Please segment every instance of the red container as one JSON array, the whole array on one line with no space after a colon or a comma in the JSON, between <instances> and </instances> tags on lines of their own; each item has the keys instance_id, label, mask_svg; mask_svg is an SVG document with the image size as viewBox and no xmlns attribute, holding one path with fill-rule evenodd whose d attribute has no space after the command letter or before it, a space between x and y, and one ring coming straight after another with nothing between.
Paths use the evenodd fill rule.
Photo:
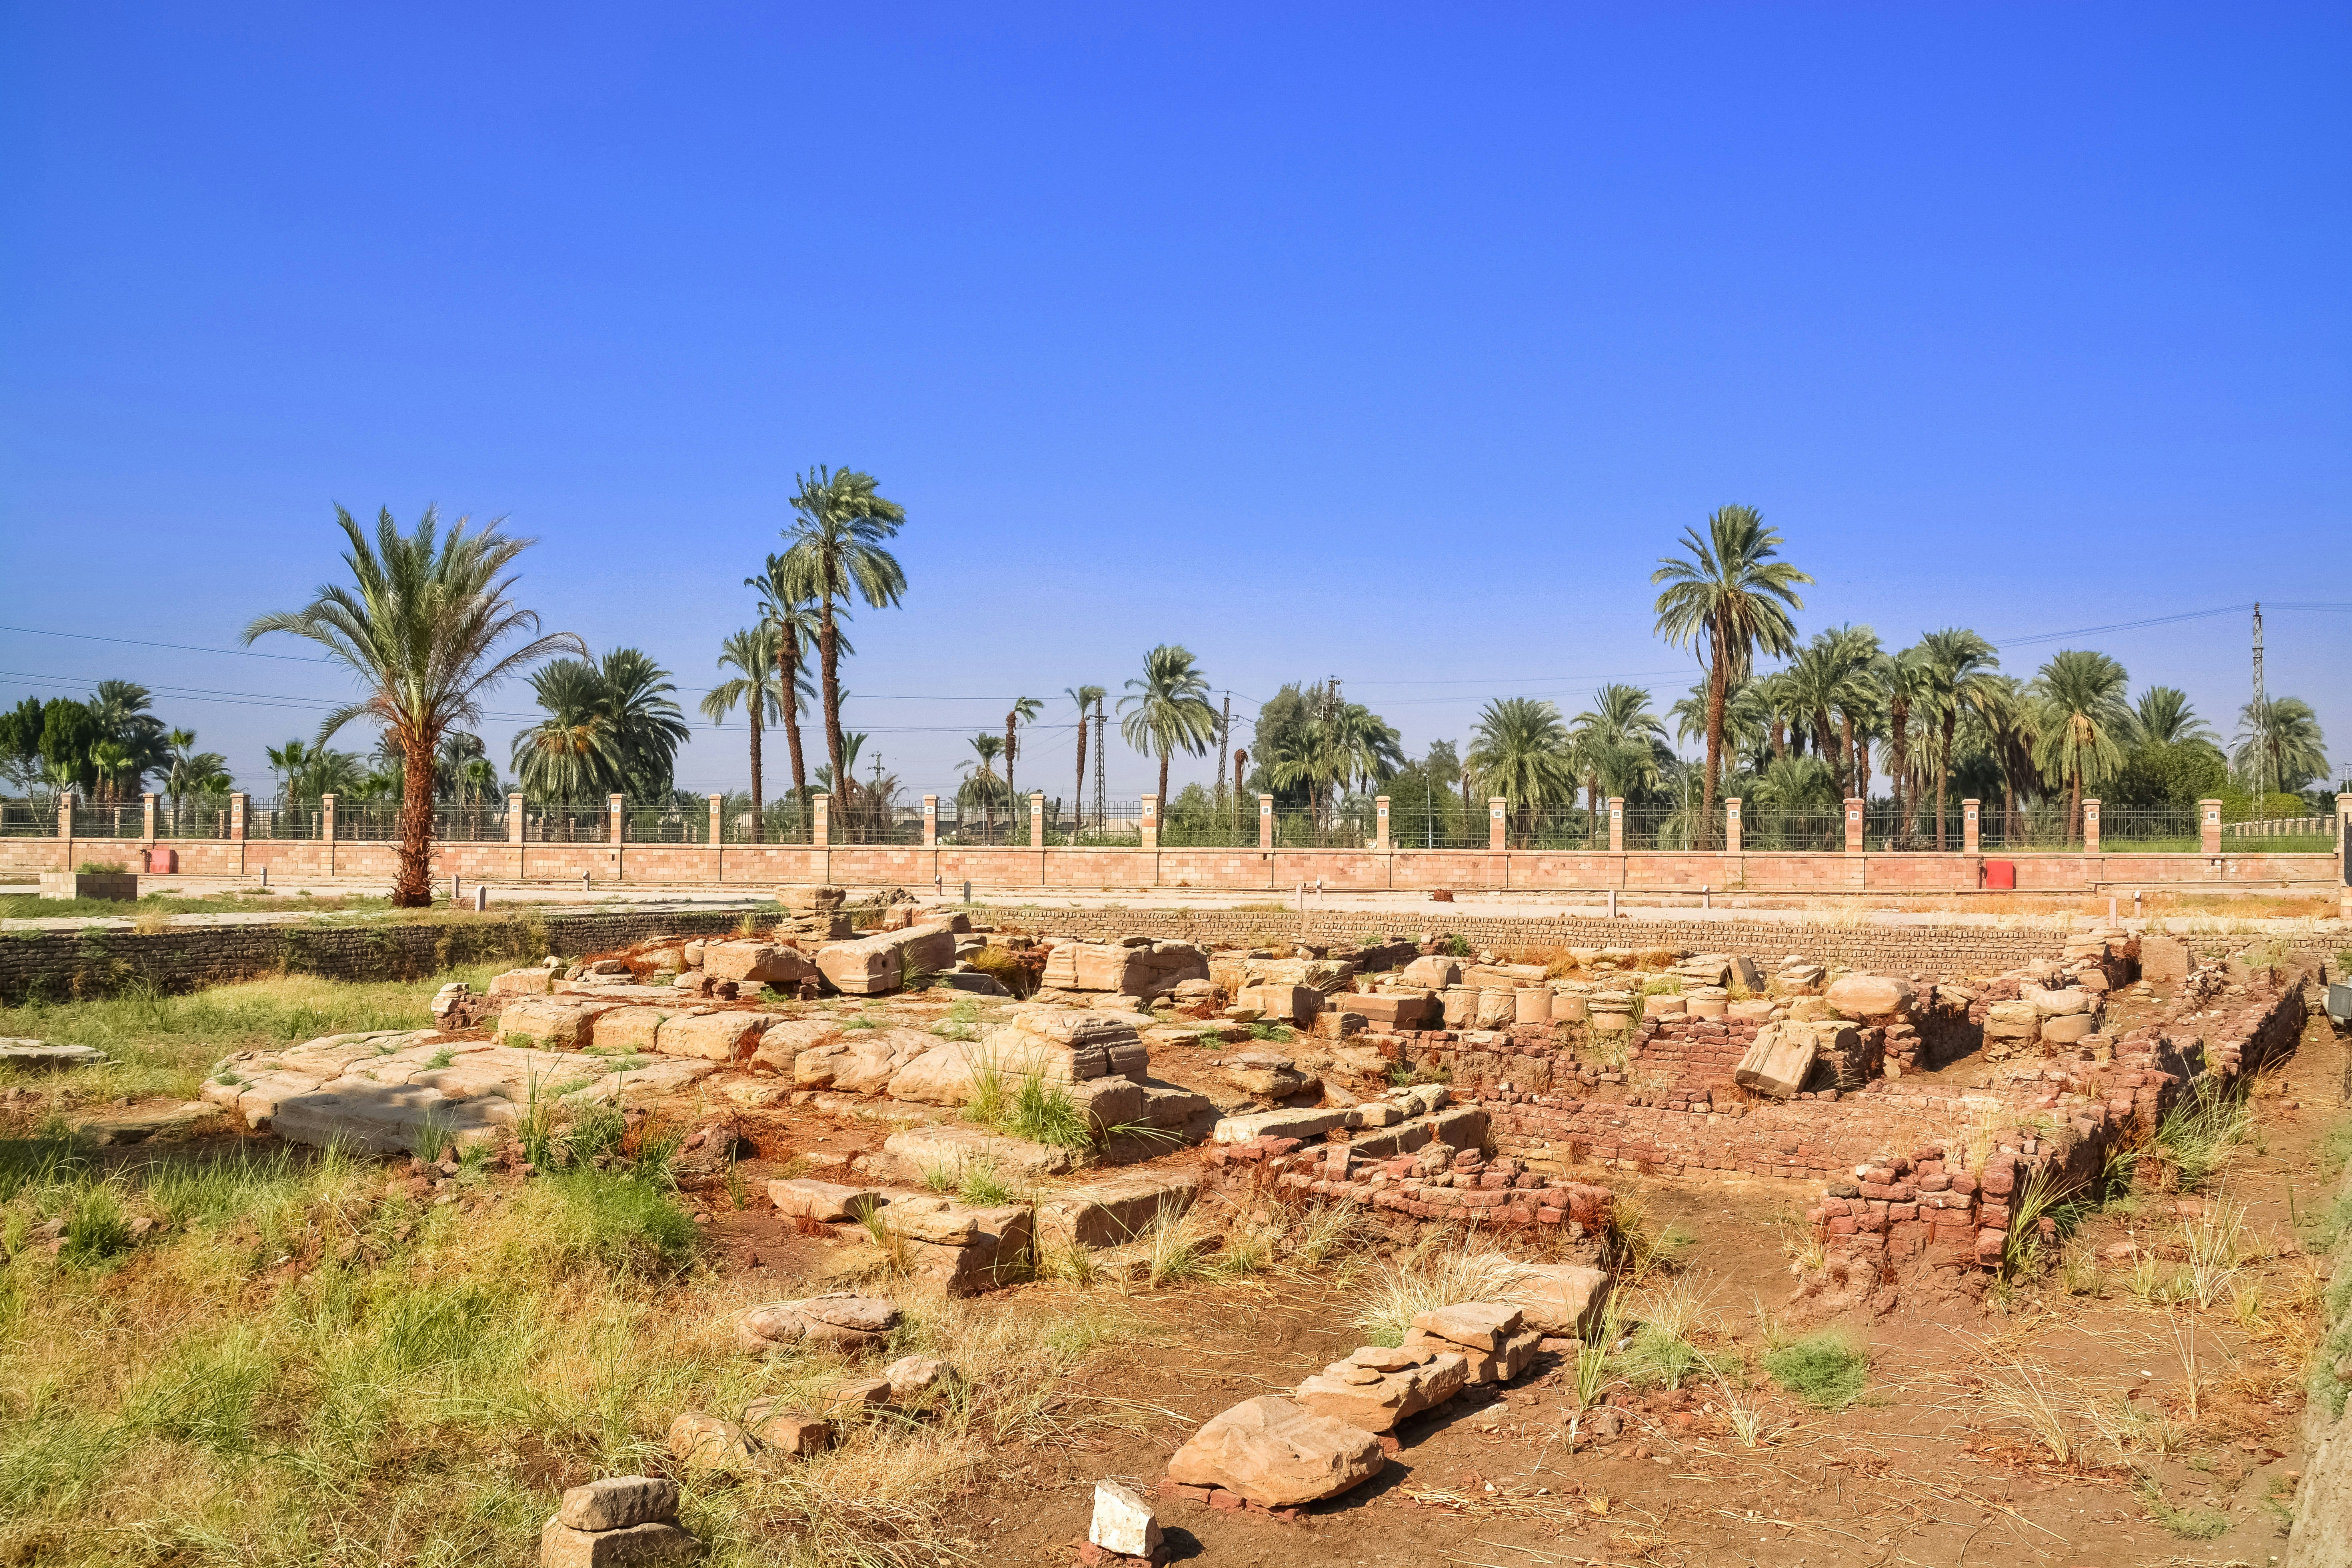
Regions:
<instances>
[{"instance_id":1,"label":"red container","mask_svg":"<svg viewBox=\"0 0 2352 1568\"><path fill-rule=\"evenodd\" d=\"M144 852L144 870L151 874L177 874L176 850L172 848L150 848Z\"/></svg>"},{"instance_id":2,"label":"red container","mask_svg":"<svg viewBox=\"0 0 2352 1568\"><path fill-rule=\"evenodd\" d=\"M1983 863L1982 870L1983 887L1994 890L2013 890L2015 887L2015 868L2013 862L2003 860L1990 860Z\"/></svg>"}]
</instances>

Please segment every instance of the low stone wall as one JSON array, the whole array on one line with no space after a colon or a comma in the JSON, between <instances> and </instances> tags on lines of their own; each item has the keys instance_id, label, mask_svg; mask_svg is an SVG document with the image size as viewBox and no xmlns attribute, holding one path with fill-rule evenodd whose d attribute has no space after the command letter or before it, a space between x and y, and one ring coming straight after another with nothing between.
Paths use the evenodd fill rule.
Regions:
<instances>
[{"instance_id":1,"label":"low stone wall","mask_svg":"<svg viewBox=\"0 0 2352 1568\"><path fill-rule=\"evenodd\" d=\"M1006 889L1262 890L1286 894L1302 884L1347 890L1582 890L1927 894L1979 890L1986 859L2011 864L2018 891L2076 894L2105 888L2163 887L2264 889L2334 888L2341 876L2333 854L2097 854L2034 851L1979 856L1926 853L1726 854L1663 851L1586 852L1395 849L1168 849L656 845L591 843L436 843L432 875L502 882L578 881L686 884L926 886ZM253 877L266 868L283 879L391 880L398 847L384 842L181 839L152 842L176 850L182 875ZM87 859L139 865L147 839L0 838L0 871L63 870Z\"/></svg>"},{"instance_id":2,"label":"low stone wall","mask_svg":"<svg viewBox=\"0 0 2352 1568\"><path fill-rule=\"evenodd\" d=\"M712 934L733 930L741 916L728 911L616 912L524 914L330 925L269 924L176 926L151 933L106 928L0 934L0 1003L103 996L139 984L173 993L282 973L309 973L343 980L415 979L467 963L530 961L551 952L573 954L618 949L659 934Z\"/></svg>"}]
</instances>

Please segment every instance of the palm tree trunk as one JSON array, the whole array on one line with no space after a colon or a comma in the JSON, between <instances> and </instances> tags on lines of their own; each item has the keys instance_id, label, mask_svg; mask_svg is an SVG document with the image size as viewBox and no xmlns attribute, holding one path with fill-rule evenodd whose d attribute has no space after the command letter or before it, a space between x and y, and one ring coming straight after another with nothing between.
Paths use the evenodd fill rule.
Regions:
<instances>
[{"instance_id":1,"label":"palm tree trunk","mask_svg":"<svg viewBox=\"0 0 2352 1568\"><path fill-rule=\"evenodd\" d=\"M1015 753L1017 740L1015 732L1015 714L1008 713L1005 738L1005 753L1007 763L1008 822L1014 820L1016 815L1014 804L1017 795L1014 784Z\"/></svg>"},{"instance_id":2,"label":"palm tree trunk","mask_svg":"<svg viewBox=\"0 0 2352 1568\"><path fill-rule=\"evenodd\" d=\"M1956 714L1948 708L1943 716L1941 742L1937 760L1937 776L1936 797L1936 843L1937 852L1944 852L1948 847L1946 816L1948 786L1950 770L1949 765L1956 725Z\"/></svg>"},{"instance_id":3,"label":"palm tree trunk","mask_svg":"<svg viewBox=\"0 0 2352 1568\"><path fill-rule=\"evenodd\" d=\"M403 799L399 821L401 843L396 879L390 903L396 908L429 908L431 904L431 843L432 814L430 763L436 739L413 730L403 734L404 758Z\"/></svg>"},{"instance_id":4,"label":"palm tree trunk","mask_svg":"<svg viewBox=\"0 0 2352 1568\"><path fill-rule=\"evenodd\" d=\"M1167 808L1167 794L1170 756L1167 747L1163 742L1159 758L1159 794L1160 812L1164 824Z\"/></svg>"},{"instance_id":5,"label":"palm tree trunk","mask_svg":"<svg viewBox=\"0 0 2352 1568\"><path fill-rule=\"evenodd\" d=\"M828 754L835 787L839 789L845 775L844 765L844 740L840 719L836 626L830 594L820 598L820 629L819 641L821 688Z\"/></svg>"},{"instance_id":6,"label":"palm tree trunk","mask_svg":"<svg viewBox=\"0 0 2352 1568\"><path fill-rule=\"evenodd\" d=\"M748 705L750 712L750 766L752 819L750 841L755 844L764 842L762 742L762 704L754 680L751 699Z\"/></svg>"},{"instance_id":7,"label":"palm tree trunk","mask_svg":"<svg viewBox=\"0 0 2352 1568\"><path fill-rule=\"evenodd\" d=\"M1711 847L1727 681L1720 627L1712 627L1712 667L1710 671L1706 733L1706 773L1703 786L1702 814L1696 844L1702 852Z\"/></svg>"},{"instance_id":8,"label":"palm tree trunk","mask_svg":"<svg viewBox=\"0 0 2352 1568\"><path fill-rule=\"evenodd\" d=\"M1084 782L1086 774L1087 735L1087 717L1082 708L1077 728L1076 784L1073 797L1074 814L1071 843L1075 846L1077 841L1076 824L1083 819L1084 803Z\"/></svg>"},{"instance_id":9,"label":"palm tree trunk","mask_svg":"<svg viewBox=\"0 0 2352 1568\"><path fill-rule=\"evenodd\" d=\"M805 823L808 816L805 765L799 721L797 689L798 652L797 633L789 626L779 626L782 635L779 642L777 660L787 738L794 803L804 822L804 829L813 838L813 824Z\"/></svg>"}]
</instances>

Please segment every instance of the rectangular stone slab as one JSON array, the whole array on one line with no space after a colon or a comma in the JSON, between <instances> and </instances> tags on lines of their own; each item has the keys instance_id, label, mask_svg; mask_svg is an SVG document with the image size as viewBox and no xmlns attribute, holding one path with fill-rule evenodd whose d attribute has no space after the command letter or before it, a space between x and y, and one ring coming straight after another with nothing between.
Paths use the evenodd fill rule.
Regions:
<instances>
[{"instance_id":1,"label":"rectangular stone slab","mask_svg":"<svg viewBox=\"0 0 2352 1568\"><path fill-rule=\"evenodd\" d=\"M1041 1200L1036 1211L1037 1233L1049 1242L1094 1249L1121 1245L1142 1233L1162 1211L1175 1216L1188 1209L1199 1192L1200 1178L1196 1170L1137 1171L1057 1192Z\"/></svg>"}]
</instances>

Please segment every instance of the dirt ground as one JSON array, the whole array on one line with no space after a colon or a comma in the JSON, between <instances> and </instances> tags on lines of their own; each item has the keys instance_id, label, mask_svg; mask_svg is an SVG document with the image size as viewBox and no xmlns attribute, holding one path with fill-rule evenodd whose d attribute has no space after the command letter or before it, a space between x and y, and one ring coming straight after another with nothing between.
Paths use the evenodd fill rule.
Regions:
<instances>
[{"instance_id":1,"label":"dirt ground","mask_svg":"<svg viewBox=\"0 0 2352 1568\"><path fill-rule=\"evenodd\" d=\"M2069 1245L2076 1264L1984 1305L1951 1300L1853 1326L1871 1360L1867 1392L1846 1410L1822 1413L1764 1384L1769 1435L1754 1448L1738 1442L1708 1384L1676 1394L1617 1392L1627 1426L1617 1441L1569 1447L1566 1376L1549 1356L1509 1389L1478 1391L1404 1426L1399 1452L1376 1480L1289 1523L1169 1499L1160 1509L1177 1558L1224 1563L1706 1564L2264 1564L2283 1554L2299 1467L2300 1380L2320 1282L2294 1239L2294 1219L2323 1189L2317 1143L2343 1114L2344 1047L2316 1017L2298 1055L2257 1089L2261 1131L2201 1198L2154 1195L2086 1218ZM1139 1330L1083 1368L1066 1399L1078 1436L1051 1447L1006 1450L985 1481L956 1500L952 1538L982 1562L1065 1563L1085 1537L1097 1478L1155 1487L1171 1451L1204 1420L1243 1398L1286 1390L1362 1342L1351 1323L1364 1258L1356 1268L1119 1289ZM1810 1194L1753 1179L1644 1180L1610 1172L1606 1178L1694 1239L1677 1268L1708 1291L1717 1325L1706 1348L1758 1360L1764 1325L1790 1294L1790 1221ZM2205 1311L2145 1290L2178 1260L2181 1211L2243 1203L2253 1257ZM799 1235L760 1202L740 1211L711 1187L707 1235L730 1268L761 1269L786 1287L824 1269L834 1240ZM777 1112L761 1121L761 1157L740 1167L751 1187L797 1155L877 1148L887 1129ZM2063 1461L1999 1390L2040 1388L2074 1447ZM1041 1281L987 1297L992 1311L1054 1311L1075 1288ZM2137 1259L2105 1256L2128 1244L2151 1256L2135 1290ZM2135 1426L2127 1450L2099 1434Z\"/></svg>"}]
</instances>

